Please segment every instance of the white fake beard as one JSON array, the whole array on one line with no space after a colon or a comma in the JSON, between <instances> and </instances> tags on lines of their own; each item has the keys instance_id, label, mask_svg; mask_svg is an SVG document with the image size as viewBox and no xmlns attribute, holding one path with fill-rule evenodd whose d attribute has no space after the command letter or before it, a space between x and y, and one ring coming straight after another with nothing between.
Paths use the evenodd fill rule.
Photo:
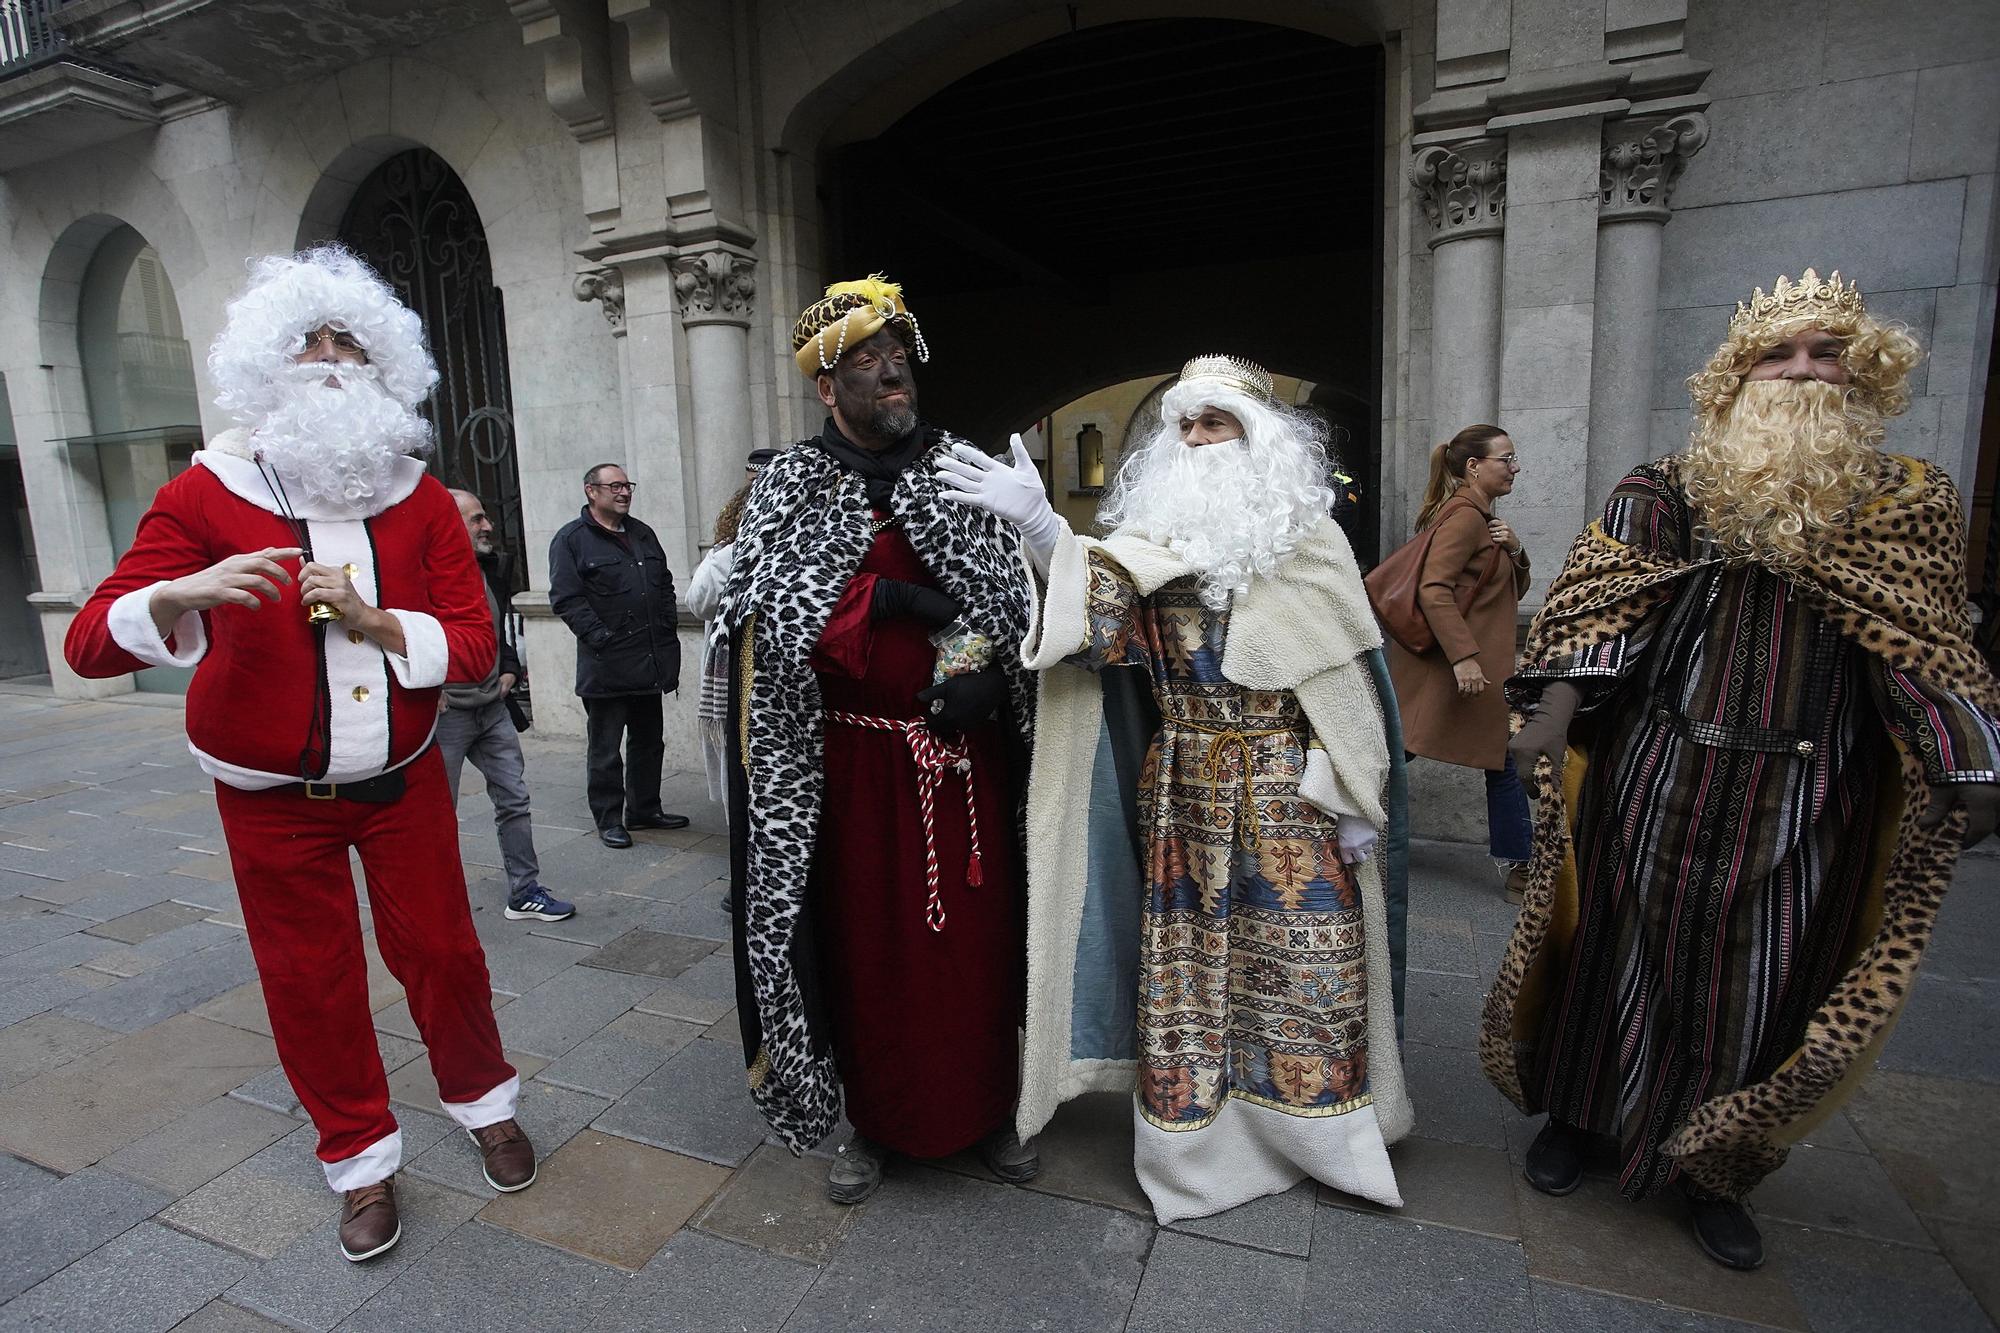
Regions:
<instances>
[{"instance_id":1,"label":"white fake beard","mask_svg":"<svg viewBox=\"0 0 2000 1333\"><path fill-rule=\"evenodd\" d=\"M1248 591L1252 578L1271 576L1323 516L1319 500L1322 485L1305 450L1287 443L1250 448L1240 439L1194 447L1184 444L1176 427L1165 427L1124 465L1099 516L1105 523L1167 547L1200 574L1201 599L1214 612L1225 609L1232 594Z\"/></svg>"},{"instance_id":2,"label":"white fake beard","mask_svg":"<svg viewBox=\"0 0 2000 1333\"><path fill-rule=\"evenodd\" d=\"M307 363L288 368L284 397L255 433L255 445L303 501L362 510L392 487L399 458L428 450L431 427L421 416L389 396L380 386L372 367L330 363ZM330 377L341 387L327 384Z\"/></svg>"}]
</instances>

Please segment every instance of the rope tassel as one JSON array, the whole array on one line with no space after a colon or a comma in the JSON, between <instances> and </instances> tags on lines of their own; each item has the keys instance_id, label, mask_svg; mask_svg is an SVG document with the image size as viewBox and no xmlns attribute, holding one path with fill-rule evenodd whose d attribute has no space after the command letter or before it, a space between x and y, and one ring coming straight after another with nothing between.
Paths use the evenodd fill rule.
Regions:
<instances>
[{"instance_id":1,"label":"rope tassel","mask_svg":"<svg viewBox=\"0 0 2000 1333\"><path fill-rule=\"evenodd\" d=\"M937 789L946 771L960 776L965 790L970 850L966 874L967 886L977 888L983 884L983 864L969 750L966 740L946 741L921 721L889 719L831 710L827 715L830 722L902 735L915 761L925 844L927 898L925 906L925 922L934 933L942 932L947 916L941 899L940 874L936 845L935 805Z\"/></svg>"}]
</instances>

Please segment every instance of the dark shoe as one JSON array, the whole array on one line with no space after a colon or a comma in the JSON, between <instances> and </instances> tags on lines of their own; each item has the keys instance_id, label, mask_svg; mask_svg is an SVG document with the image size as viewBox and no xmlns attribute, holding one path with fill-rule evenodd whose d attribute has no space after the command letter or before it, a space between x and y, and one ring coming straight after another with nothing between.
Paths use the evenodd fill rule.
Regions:
<instances>
[{"instance_id":1,"label":"dark shoe","mask_svg":"<svg viewBox=\"0 0 2000 1333\"><path fill-rule=\"evenodd\" d=\"M1523 862L1495 861L1496 867L1502 878L1504 898L1511 904L1520 905L1524 899L1529 863Z\"/></svg>"},{"instance_id":2,"label":"dark shoe","mask_svg":"<svg viewBox=\"0 0 2000 1333\"><path fill-rule=\"evenodd\" d=\"M505 910L506 918L512 920L531 919L550 922L566 920L575 914L575 908L573 904L555 898L544 888L537 885L519 898L510 900Z\"/></svg>"},{"instance_id":3,"label":"dark shoe","mask_svg":"<svg viewBox=\"0 0 2000 1333\"><path fill-rule=\"evenodd\" d=\"M344 1257L351 1262L359 1262L383 1253L395 1245L400 1237L400 1222L392 1178L345 1192L338 1231L339 1244Z\"/></svg>"},{"instance_id":4,"label":"dark shoe","mask_svg":"<svg viewBox=\"0 0 2000 1333\"><path fill-rule=\"evenodd\" d=\"M1557 1197L1569 1195L1579 1186L1583 1172L1583 1152L1588 1140L1584 1132L1561 1123L1551 1117L1528 1150L1523 1174L1528 1183L1540 1192Z\"/></svg>"},{"instance_id":5,"label":"dark shoe","mask_svg":"<svg viewBox=\"0 0 2000 1333\"><path fill-rule=\"evenodd\" d=\"M597 831L600 839L606 846L614 848L629 848L634 844L630 834L624 826L615 824L602 827Z\"/></svg>"},{"instance_id":6,"label":"dark shoe","mask_svg":"<svg viewBox=\"0 0 2000 1333\"><path fill-rule=\"evenodd\" d=\"M688 827L690 820L686 815L662 813L627 818L627 827L633 829L650 830L676 830Z\"/></svg>"},{"instance_id":7,"label":"dark shoe","mask_svg":"<svg viewBox=\"0 0 2000 1333\"><path fill-rule=\"evenodd\" d=\"M1736 1270L1755 1270L1764 1263L1764 1250L1760 1232L1744 1205L1737 1201L1706 1196L1684 1186L1690 1210L1690 1219L1695 1237L1702 1250L1714 1261Z\"/></svg>"},{"instance_id":8,"label":"dark shoe","mask_svg":"<svg viewBox=\"0 0 2000 1333\"><path fill-rule=\"evenodd\" d=\"M537 1165L532 1144L515 1119L509 1119L468 1131L481 1153L483 1172L489 1185L500 1192L516 1192L534 1183L537 1175Z\"/></svg>"},{"instance_id":9,"label":"dark shoe","mask_svg":"<svg viewBox=\"0 0 2000 1333\"><path fill-rule=\"evenodd\" d=\"M831 1201L844 1206L862 1203L878 1189L882 1181L887 1155L887 1149L856 1134L835 1156L828 1173L828 1196Z\"/></svg>"},{"instance_id":10,"label":"dark shoe","mask_svg":"<svg viewBox=\"0 0 2000 1333\"><path fill-rule=\"evenodd\" d=\"M979 1155L988 1169L1005 1182L1017 1184L1033 1179L1039 1172L1038 1154L1031 1144L1022 1144L1013 1127L1009 1126L990 1133L978 1146Z\"/></svg>"},{"instance_id":11,"label":"dark shoe","mask_svg":"<svg viewBox=\"0 0 2000 1333\"><path fill-rule=\"evenodd\" d=\"M720 911L727 915L733 914L734 910L733 894L727 892L719 901L718 906Z\"/></svg>"}]
</instances>

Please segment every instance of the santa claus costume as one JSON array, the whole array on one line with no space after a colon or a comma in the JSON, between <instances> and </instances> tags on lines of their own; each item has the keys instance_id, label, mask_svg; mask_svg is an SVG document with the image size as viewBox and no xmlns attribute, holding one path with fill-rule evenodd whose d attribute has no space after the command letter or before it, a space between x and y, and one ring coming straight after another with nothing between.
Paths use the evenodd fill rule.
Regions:
<instances>
[{"instance_id":1,"label":"santa claus costume","mask_svg":"<svg viewBox=\"0 0 2000 1333\"><path fill-rule=\"evenodd\" d=\"M195 668L186 704L190 750L214 784L245 920L283 1068L319 1132L318 1152L330 1186L376 1216L340 1236L349 1259L381 1252L400 1236L391 1184L402 1150L372 1023L350 848L359 851L382 958L405 990L448 1114L480 1143L495 1187L515 1189L533 1181L533 1154L513 1122L520 1081L501 1053L484 955L470 918L451 798L432 736L443 681L482 678L497 652L480 571L451 496L408 450L428 444L428 427L413 410L437 379L417 319L370 270L344 251L323 250L261 260L209 358L220 406L244 423L193 455L193 466L160 489L131 546L70 627L64 655L80 676L109 677L156 665ZM296 548L305 556L274 561L293 578L269 580L278 598L182 612L160 631L192 581L232 557ZM313 623L301 601L299 570L306 560L344 572L362 606L344 621ZM376 607L401 628L401 652L390 651L356 626L380 623ZM366 364L305 363L324 337Z\"/></svg>"}]
</instances>

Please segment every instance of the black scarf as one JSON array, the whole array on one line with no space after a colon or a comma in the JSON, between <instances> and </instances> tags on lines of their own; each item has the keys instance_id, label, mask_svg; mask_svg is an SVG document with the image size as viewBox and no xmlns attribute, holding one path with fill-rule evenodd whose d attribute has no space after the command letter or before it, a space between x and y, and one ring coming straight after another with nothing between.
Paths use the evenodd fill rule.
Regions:
<instances>
[{"instance_id":1,"label":"black scarf","mask_svg":"<svg viewBox=\"0 0 2000 1333\"><path fill-rule=\"evenodd\" d=\"M886 511L890 506L895 484L905 470L923 453L927 433L921 421L886 449L874 452L855 445L841 433L830 415L826 420L822 435L811 441L844 467L863 478L869 503L876 510Z\"/></svg>"}]
</instances>

